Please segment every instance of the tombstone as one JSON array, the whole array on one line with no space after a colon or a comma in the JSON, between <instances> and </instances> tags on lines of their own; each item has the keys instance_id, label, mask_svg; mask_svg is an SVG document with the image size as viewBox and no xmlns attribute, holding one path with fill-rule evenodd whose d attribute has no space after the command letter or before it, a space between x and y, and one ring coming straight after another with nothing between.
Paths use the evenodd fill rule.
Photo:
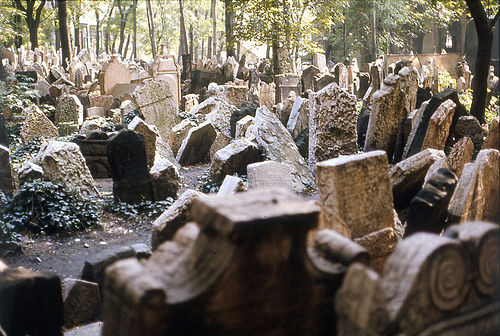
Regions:
<instances>
[{"instance_id":1,"label":"tombstone","mask_svg":"<svg viewBox=\"0 0 500 336\"><path fill-rule=\"evenodd\" d=\"M180 188L181 176L180 176L176 166L173 163L166 159L159 159L154 164L150 171L152 186L154 200L161 201L165 200L170 197L175 199Z\"/></svg>"},{"instance_id":2,"label":"tombstone","mask_svg":"<svg viewBox=\"0 0 500 336\"><path fill-rule=\"evenodd\" d=\"M213 181L222 182L226 175L231 175L235 174L242 175L247 175L247 166L252 163L257 162L261 160L261 155L260 150L257 145L243 138L234 141L216 152L211 161L209 175Z\"/></svg>"},{"instance_id":3,"label":"tombstone","mask_svg":"<svg viewBox=\"0 0 500 336\"><path fill-rule=\"evenodd\" d=\"M110 178L111 174L107 156L107 148L108 136L105 132L99 131L89 131L86 137L76 137L71 141L78 145L83 156L86 164L91 174L94 179L101 178Z\"/></svg>"},{"instance_id":4,"label":"tombstone","mask_svg":"<svg viewBox=\"0 0 500 336\"><path fill-rule=\"evenodd\" d=\"M235 176L227 175L226 175L219 189L218 194L219 195L233 195L238 192L245 191L245 182L240 178Z\"/></svg>"},{"instance_id":5,"label":"tombstone","mask_svg":"<svg viewBox=\"0 0 500 336\"><path fill-rule=\"evenodd\" d=\"M319 53L314 53L313 56L313 66L314 66L319 69L323 69L326 68L326 58L325 54Z\"/></svg>"},{"instance_id":6,"label":"tombstone","mask_svg":"<svg viewBox=\"0 0 500 336\"><path fill-rule=\"evenodd\" d=\"M30 141L36 137L58 137L58 129L47 117L40 109L37 105L31 105L28 109L26 118L22 126L21 133L20 132L21 137L25 143Z\"/></svg>"},{"instance_id":7,"label":"tombstone","mask_svg":"<svg viewBox=\"0 0 500 336\"><path fill-rule=\"evenodd\" d=\"M476 163L475 164L479 166L480 175L482 186L482 190L477 190L478 193L483 193L484 203L482 211L482 217L480 219L489 222L500 223L500 187L499 183L500 179L500 154L498 150L494 149L486 149L480 151L476 159Z\"/></svg>"},{"instance_id":8,"label":"tombstone","mask_svg":"<svg viewBox=\"0 0 500 336\"><path fill-rule=\"evenodd\" d=\"M341 89L348 89L348 83L349 85L348 78L348 74L346 66L342 63L338 63L334 66L333 70L335 81Z\"/></svg>"},{"instance_id":9,"label":"tombstone","mask_svg":"<svg viewBox=\"0 0 500 336\"><path fill-rule=\"evenodd\" d=\"M430 119L428 124L426 133L423 141L421 149L432 148L440 150L444 150L445 144L448 138L449 132L455 111L456 105L452 100L447 100L441 104L432 115Z\"/></svg>"},{"instance_id":10,"label":"tombstone","mask_svg":"<svg viewBox=\"0 0 500 336\"><path fill-rule=\"evenodd\" d=\"M259 92L259 100L260 106L266 106L269 110L273 110L272 109L275 104L276 94L275 84L273 83L268 84L264 82L261 85Z\"/></svg>"},{"instance_id":11,"label":"tombstone","mask_svg":"<svg viewBox=\"0 0 500 336\"><path fill-rule=\"evenodd\" d=\"M161 79L149 80L145 82L144 86L136 89L132 94L134 103L137 107L138 111L144 116L145 123L149 125L155 125L158 129L160 136L164 139L169 139L169 137L173 127L178 123L178 103L167 80Z\"/></svg>"},{"instance_id":12,"label":"tombstone","mask_svg":"<svg viewBox=\"0 0 500 336\"><path fill-rule=\"evenodd\" d=\"M13 173L10 159L10 155L8 147L0 145L0 192L11 195L14 191L14 184Z\"/></svg>"},{"instance_id":13,"label":"tombstone","mask_svg":"<svg viewBox=\"0 0 500 336\"><path fill-rule=\"evenodd\" d=\"M153 76L155 79L160 78L165 80L169 85L169 87L176 103L175 106L175 111L179 110L181 99L180 78L179 74L180 70L174 56L170 55L160 55L156 60L158 67L154 67Z\"/></svg>"},{"instance_id":14,"label":"tombstone","mask_svg":"<svg viewBox=\"0 0 500 336\"><path fill-rule=\"evenodd\" d=\"M64 324L65 328L69 329L98 319L101 305L101 301L98 284L78 279L67 278L62 281L62 292L64 308Z\"/></svg>"},{"instance_id":15,"label":"tombstone","mask_svg":"<svg viewBox=\"0 0 500 336\"><path fill-rule=\"evenodd\" d=\"M239 65L238 63L233 56L229 56L226 60L222 67L222 71L226 81L234 81L237 77Z\"/></svg>"},{"instance_id":16,"label":"tombstone","mask_svg":"<svg viewBox=\"0 0 500 336\"><path fill-rule=\"evenodd\" d=\"M143 135L130 130L124 129L110 139L107 146L107 155L113 181L113 194L115 199L121 202L132 203L138 203L145 199L150 200L154 200L150 175L148 170L145 144Z\"/></svg>"},{"instance_id":17,"label":"tombstone","mask_svg":"<svg viewBox=\"0 0 500 336\"><path fill-rule=\"evenodd\" d=\"M172 131L168 140L168 144L171 148L175 156L181 146L182 142L186 137L190 129L197 126L196 123L189 119L184 119L184 120L172 128Z\"/></svg>"},{"instance_id":18,"label":"tombstone","mask_svg":"<svg viewBox=\"0 0 500 336\"><path fill-rule=\"evenodd\" d=\"M285 188L289 190L293 190L292 183L292 176L290 167L288 165L272 161L266 161L262 162L249 164L247 168L248 174L249 189L264 188Z\"/></svg>"},{"instance_id":19,"label":"tombstone","mask_svg":"<svg viewBox=\"0 0 500 336\"><path fill-rule=\"evenodd\" d=\"M360 149L364 148L366 136L366 132L368 127L369 120L371 112L371 108L366 106L363 106L357 118L356 125L356 129L358 140L357 139L358 146Z\"/></svg>"},{"instance_id":20,"label":"tombstone","mask_svg":"<svg viewBox=\"0 0 500 336\"><path fill-rule=\"evenodd\" d=\"M397 210L405 208L421 188L428 170L433 163L440 159L445 158L445 155L443 151L428 148L402 161L401 161L391 168L390 173L394 204Z\"/></svg>"},{"instance_id":21,"label":"tombstone","mask_svg":"<svg viewBox=\"0 0 500 336\"><path fill-rule=\"evenodd\" d=\"M357 152L357 145L356 122L357 118L356 103L356 97L350 94L345 90L341 89L335 82L316 93L310 94L309 138L309 164L312 166L317 162L337 157L337 156L353 154Z\"/></svg>"},{"instance_id":22,"label":"tombstone","mask_svg":"<svg viewBox=\"0 0 500 336\"><path fill-rule=\"evenodd\" d=\"M498 116L492 120L489 125L488 130L489 128L486 138L483 143L481 149L495 149L500 150L500 137L499 122L499 118Z\"/></svg>"},{"instance_id":23,"label":"tombstone","mask_svg":"<svg viewBox=\"0 0 500 336\"><path fill-rule=\"evenodd\" d=\"M59 130L62 135L69 134L78 130L78 127L83 124L83 107L76 95L66 95L61 97L56 107L55 114L55 124L59 129Z\"/></svg>"},{"instance_id":24,"label":"tombstone","mask_svg":"<svg viewBox=\"0 0 500 336\"><path fill-rule=\"evenodd\" d=\"M2 113L0 113L0 145L2 146L9 147L9 139L5 125L5 121L4 117Z\"/></svg>"},{"instance_id":25,"label":"tombstone","mask_svg":"<svg viewBox=\"0 0 500 336\"><path fill-rule=\"evenodd\" d=\"M154 126L148 125L139 117L136 116L128 125L128 129L136 132L142 134L144 141L146 153L147 166L150 168L154 165L155 162L157 137L159 137L158 130Z\"/></svg>"},{"instance_id":26,"label":"tombstone","mask_svg":"<svg viewBox=\"0 0 500 336\"><path fill-rule=\"evenodd\" d=\"M276 113L280 119L283 125L286 126L294 103L297 98L297 94L293 91L291 91L288 96L282 103L278 103L276 107Z\"/></svg>"},{"instance_id":27,"label":"tombstone","mask_svg":"<svg viewBox=\"0 0 500 336\"><path fill-rule=\"evenodd\" d=\"M208 157L209 150L216 137L216 131L213 125L209 122L204 122L198 126L191 128L182 143L176 157L177 161L182 165L191 165L205 161Z\"/></svg>"},{"instance_id":28,"label":"tombstone","mask_svg":"<svg viewBox=\"0 0 500 336\"><path fill-rule=\"evenodd\" d=\"M103 72L99 76L100 89L102 95L110 95L113 89L116 84L128 84L131 80L130 76L130 72L124 64L120 62L119 56L112 56L109 63L103 67Z\"/></svg>"},{"instance_id":29,"label":"tombstone","mask_svg":"<svg viewBox=\"0 0 500 336\"><path fill-rule=\"evenodd\" d=\"M246 132L247 133L248 128L253 128L254 122L254 117L247 115L236 123L235 135L235 139L245 137Z\"/></svg>"},{"instance_id":30,"label":"tombstone","mask_svg":"<svg viewBox=\"0 0 500 336\"><path fill-rule=\"evenodd\" d=\"M321 75L317 75L315 78L314 87L314 91L317 92L321 90L325 87L335 82L335 77L332 75L328 73Z\"/></svg>"},{"instance_id":31,"label":"tombstone","mask_svg":"<svg viewBox=\"0 0 500 336\"><path fill-rule=\"evenodd\" d=\"M275 102L280 103L284 101L289 95L291 91L297 92L295 93L299 95L301 92L302 87L301 80L300 76L292 74L280 74L275 76L276 93L276 97Z\"/></svg>"},{"instance_id":32,"label":"tombstone","mask_svg":"<svg viewBox=\"0 0 500 336\"><path fill-rule=\"evenodd\" d=\"M454 172L459 179L460 177L464 166L471 161L473 153L473 144L470 138L465 137L455 143L447 157L447 164L450 170Z\"/></svg>"},{"instance_id":33,"label":"tombstone","mask_svg":"<svg viewBox=\"0 0 500 336\"><path fill-rule=\"evenodd\" d=\"M87 118L102 117L104 118L105 116L105 112L103 107L91 107L87 109Z\"/></svg>"},{"instance_id":34,"label":"tombstone","mask_svg":"<svg viewBox=\"0 0 500 336\"><path fill-rule=\"evenodd\" d=\"M302 192L308 188L314 186L314 179L311 172L308 168L295 143L289 132L285 128L276 115L271 112L264 107L260 107L256 112L254 130L257 143L264 149L264 154L273 161L290 165L292 173L293 188L298 193Z\"/></svg>"},{"instance_id":35,"label":"tombstone","mask_svg":"<svg viewBox=\"0 0 500 336\"><path fill-rule=\"evenodd\" d=\"M298 96L293 104L288 121L286 126L288 130L292 136L295 141L301 133L306 129L309 128L309 100Z\"/></svg>"},{"instance_id":36,"label":"tombstone","mask_svg":"<svg viewBox=\"0 0 500 336\"><path fill-rule=\"evenodd\" d=\"M466 115L459 115L457 121L452 125L452 129L450 137L452 137L455 139L460 139L464 137L469 137L472 141L474 145L474 151L479 151L483 144L484 135L484 131L480 123L474 116ZM455 114L457 118L457 110Z\"/></svg>"},{"instance_id":37,"label":"tombstone","mask_svg":"<svg viewBox=\"0 0 500 336\"><path fill-rule=\"evenodd\" d=\"M320 69L313 65L311 65L304 69L301 77L302 83L302 91L305 92L308 90L313 90L316 88L314 87L315 81L315 77L321 73Z\"/></svg>"},{"instance_id":38,"label":"tombstone","mask_svg":"<svg viewBox=\"0 0 500 336\"><path fill-rule=\"evenodd\" d=\"M375 151L367 153L346 156L317 163L316 168L317 184L320 196L320 202L322 206L322 212L320 216L320 228L330 228L350 238L357 238L387 228L394 228L393 202L389 177L387 155L382 151ZM372 218L377 218L376 222Z\"/></svg>"},{"instance_id":39,"label":"tombstone","mask_svg":"<svg viewBox=\"0 0 500 336\"><path fill-rule=\"evenodd\" d=\"M260 105L256 102L252 101L246 101L241 105L240 109L234 110L231 115L230 120L230 136L234 138L236 135L236 123L240 120L244 118L246 116L250 116L255 117L255 115L256 111L259 106Z\"/></svg>"},{"instance_id":40,"label":"tombstone","mask_svg":"<svg viewBox=\"0 0 500 336\"><path fill-rule=\"evenodd\" d=\"M50 86L50 85L45 79L41 79L43 80L38 81L36 85L36 89L40 97L42 98L47 96L50 95L50 90L49 92Z\"/></svg>"},{"instance_id":41,"label":"tombstone","mask_svg":"<svg viewBox=\"0 0 500 336\"><path fill-rule=\"evenodd\" d=\"M360 99L362 99L370 86L370 77L369 73L364 72L360 72L359 75L359 88L357 93L357 97Z\"/></svg>"},{"instance_id":42,"label":"tombstone","mask_svg":"<svg viewBox=\"0 0 500 336\"><path fill-rule=\"evenodd\" d=\"M32 162L42 167L45 175L50 182L61 184L70 191L75 192L78 197L82 199L87 199L90 197L98 197L99 195L94 183L91 173L86 165L85 160L77 144L69 142L55 141L49 141L42 145L39 152Z\"/></svg>"},{"instance_id":43,"label":"tombstone","mask_svg":"<svg viewBox=\"0 0 500 336\"><path fill-rule=\"evenodd\" d=\"M320 258L318 250L312 257L307 253L305 244L307 231L316 224L319 208L314 204L295 198L281 190L272 191L264 189L227 196L207 196L193 200L194 221L199 224L199 229L189 223L179 231L173 241L164 243L147 261L140 263L132 259L114 264L108 270L103 312L103 336L118 335L143 335L176 334L180 332L187 334L213 334L234 335L248 332L253 335L284 334L320 334L326 330L332 330L331 319L324 316L334 317L332 302L335 291L340 285L343 272L333 267L316 268ZM182 306L182 314L165 324L164 319ZM276 266L281 270L270 277L261 275L262 270L276 270ZM145 300L149 302L147 308L139 304ZM243 276L248 281L240 281ZM189 323L194 320L201 323ZM127 319L119 318L126 315Z\"/></svg>"},{"instance_id":44,"label":"tombstone","mask_svg":"<svg viewBox=\"0 0 500 336\"><path fill-rule=\"evenodd\" d=\"M89 99L90 107L102 107L105 112L108 112L113 106L117 107L114 103L115 100L112 95L102 95L98 96L90 96Z\"/></svg>"},{"instance_id":45,"label":"tombstone","mask_svg":"<svg viewBox=\"0 0 500 336\"><path fill-rule=\"evenodd\" d=\"M371 64L369 69L371 81L371 87L373 88L374 92L381 89L384 81L383 78L383 72L381 68L376 64Z\"/></svg>"},{"instance_id":46,"label":"tombstone","mask_svg":"<svg viewBox=\"0 0 500 336\"><path fill-rule=\"evenodd\" d=\"M199 95L195 94L188 94L181 97L181 110L182 110L189 113L194 107L198 106L199 102Z\"/></svg>"},{"instance_id":47,"label":"tombstone","mask_svg":"<svg viewBox=\"0 0 500 336\"><path fill-rule=\"evenodd\" d=\"M424 186L412 200L410 204L405 235L406 237L417 232L430 232L440 234L446 227L447 211L448 205L455 189L458 180L455 174L451 171L445 168L439 168L429 179Z\"/></svg>"},{"instance_id":48,"label":"tombstone","mask_svg":"<svg viewBox=\"0 0 500 336\"><path fill-rule=\"evenodd\" d=\"M224 100L228 103L237 107L239 107L243 102L247 100L248 94L248 88L246 86L230 85L226 84L221 86L222 90L223 90Z\"/></svg>"}]
</instances>

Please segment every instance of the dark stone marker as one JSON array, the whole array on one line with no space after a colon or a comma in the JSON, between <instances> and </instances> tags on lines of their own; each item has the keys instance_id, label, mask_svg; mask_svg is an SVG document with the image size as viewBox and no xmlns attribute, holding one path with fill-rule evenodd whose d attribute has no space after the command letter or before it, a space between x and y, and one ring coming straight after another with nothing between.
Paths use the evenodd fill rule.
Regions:
<instances>
[{"instance_id":1,"label":"dark stone marker","mask_svg":"<svg viewBox=\"0 0 500 336\"><path fill-rule=\"evenodd\" d=\"M110 168L107 155L107 150L108 136L106 132L100 131L90 131L86 137L80 136L75 137L72 141L76 143L80 148L80 149L93 178L107 178L111 177Z\"/></svg>"},{"instance_id":2,"label":"dark stone marker","mask_svg":"<svg viewBox=\"0 0 500 336\"><path fill-rule=\"evenodd\" d=\"M0 324L6 334L10 336L23 336L27 335L36 336L63 336L62 328L64 323L63 304L60 278L55 275L47 273L36 272L22 268L8 268L0 273Z\"/></svg>"},{"instance_id":3,"label":"dark stone marker","mask_svg":"<svg viewBox=\"0 0 500 336\"><path fill-rule=\"evenodd\" d=\"M360 72L359 75L359 85L360 85L358 90L357 97L360 99L362 99L365 95L369 87L370 87L371 81L369 73L365 72Z\"/></svg>"},{"instance_id":4,"label":"dark stone marker","mask_svg":"<svg viewBox=\"0 0 500 336\"><path fill-rule=\"evenodd\" d=\"M307 159L308 157L309 137L309 128L305 128L299 135L295 141L296 146L297 145L299 152L301 156Z\"/></svg>"},{"instance_id":5,"label":"dark stone marker","mask_svg":"<svg viewBox=\"0 0 500 336\"><path fill-rule=\"evenodd\" d=\"M2 145L8 148L9 146L9 141L8 136L5 125L5 120L3 116L4 115L0 113L0 145Z\"/></svg>"},{"instance_id":6,"label":"dark stone marker","mask_svg":"<svg viewBox=\"0 0 500 336\"><path fill-rule=\"evenodd\" d=\"M364 148L364 147L366 136L367 129L371 112L371 108L367 107L363 107L360 112L357 119L357 124L356 126L358 139L357 140L358 145L360 148Z\"/></svg>"},{"instance_id":7,"label":"dark stone marker","mask_svg":"<svg viewBox=\"0 0 500 336\"><path fill-rule=\"evenodd\" d=\"M447 168L440 168L431 177L421 190L412 200L410 204L405 236L408 236L416 232L425 231L439 234L446 226L447 210L448 204L453 194L458 180L455 174Z\"/></svg>"},{"instance_id":8,"label":"dark stone marker","mask_svg":"<svg viewBox=\"0 0 500 336\"><path fill-rule=\"evenodd\" d=\"M419 87L417 89L417 99L415 108L418 109L419 109L422 103L432 98L432 94L430 88L426 88L426 89Z\"/></svg>"},{"instance_id":9,"label":"dark stone marker","mask_svg":"<svg viewBox=\"0 0 500 336\"><path fill-rule=\"evenodd\" d=\"M121 202L134 203L140 202L144 199L149 200L153 200L153 194L150 175L147 165L145 143L142 135L133 131L124 129L110 139L107 146L107 156L111 174L113 181L113 193L115 198Z\"/></svg>"},{"instance_id":10,"label":"dark stone marker","mask_svg":"<svg viewBox=\"0 0 500 336\"><path fill-rule=\"evenodd\" d=\"M248 115L255 117L256 109L260 106L259 102L251 101L246 101L241 104L241 105L240 109L235 110L232 114L230 120L230 129L231 137L233 138L235 137L236 123L243 118Z\"/></svg>"}]
</instances>

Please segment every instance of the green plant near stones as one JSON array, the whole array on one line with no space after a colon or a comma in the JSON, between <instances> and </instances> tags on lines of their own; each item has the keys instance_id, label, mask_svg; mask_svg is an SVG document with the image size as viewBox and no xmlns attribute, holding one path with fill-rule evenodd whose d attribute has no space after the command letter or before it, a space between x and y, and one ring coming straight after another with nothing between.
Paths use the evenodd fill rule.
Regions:
<instances>
[{"instance_id":1,"label":"green plant near stones","mask_svg":"<svg viewBox=\"0 0 500 336\"><path fill-rule=\"evenodd\" d=\"M62 185L40 180L36 180L26 183L17 191L9 202L5 205L1 215L3 221L16 230L21 231L25 229L36 232L50 233L58 231L75 231L88 229L98 224L99 214L99 207L96 201L85 201L80 199L77 195L66 190Z\"/></svg>"},{"instance_id":2,"label":"green plant near stones","mask_svg":"<svg viewBox=\"0 0 500 336\"><path fill-rule=\"evenodd\" d=\"M123 116L122 122L126 124L128 124L135 118L133 117L139 116L139 113L137 109L134 109Z\"/></svg>"},{"instance_id":3,"label":"green plant near stones","mask_svg":"<svg viewBox=\"0 0 500 336\"><path fill-rule=\"evenodd\" d=\"M198 188L201 192L206 193L214 193L219 191L221 184L222 186L222 180L221 182L215 181L210 177L209 172L208 170L202 174L198 180L199 184Z\"/></svg>"},{"instance_id":4,"label":"green plant near stones","mask_svg":"<svg viewBox=\"0 0 500 336\"><path fill-rule=\"evenodd\" d=\"M9 243L20 244L20 235L14 231L14 226L6 221L2 220L1 214L3 214L5 208L10 202L11 198L6 195L0 191L0 243Z\"/></svg>"},{"instance_id":5,"label":"green plant near stones","mask_svg":"<svg viewBox=\"0 0 500 336\"><path fill-rule=\"evenodd\" d=\"M113 199L105 200L104 206L104 210L111 213L116 214L122 217L129 219L138 218L136 217L143 216L151 219L155 219L169 207L174 203L174 199L170 197L163 201L154 201L144 200L140 203L132 204L119 202Z\"/></svg>"},{"instance_id":6,"label":"green plant near stones","mask_svg":"<svg viewBox=\"0 0 500 336\"><path fill-rule=\"evenodd\" d=\"M10 150L11 154L10 155L12 163L16 166L21 166L27 161L32 159L39 152L40 148L43 143L42 138L36 137L31 140L23 144L22 142L12 142L10 145Z\"/></svg>"},{"instance_id":7,"label":"green plant near stones","mask_svg":"<svg viewBox=\"0 0 500 336\"><path fill-rule=\"evenodd\" d=\"M38 96L38 92L35 88L35 82L24 83L26 82L19 82L12 76L7 79L7 82L2 82L0 86L0 108L6 106L12 109L14 113L21 113L25 109L30 106L33 102Z\"/></svg>"}]
</instances>

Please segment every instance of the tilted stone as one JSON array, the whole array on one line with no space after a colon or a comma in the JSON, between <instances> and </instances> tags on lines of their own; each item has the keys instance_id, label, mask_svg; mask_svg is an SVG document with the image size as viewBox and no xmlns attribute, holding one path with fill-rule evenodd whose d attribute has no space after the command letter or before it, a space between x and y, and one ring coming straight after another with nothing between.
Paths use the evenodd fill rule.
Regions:
<instances>
[{"instance_id":1,"label":"tilted stone","mask_svg":"<svg viewBox=\"0 0 500 336\"><path fill-rule=\"evenodd\" d=\"M249 115L248 115L243 118L239 120L236 124L235 138L239 138L244 137L248 129L254 125L254 117Z\"/></svg>"},{"instance_id":2,"label":"tilted stone","mask_svg":"<svg viewBox=\"0 0 500 336\"><path fill-rule=\"evenodd\" d=\"M499 122L499 118L498 116L492 120L489 125L489 130L486 138L483 143L482 148L483 149L490 149L488 148L500 150L500 139Z\"/></svg>"},{"instance_id":3,"label":"tilted stone","mask_svg":"<svg viewBox=\"0 0 500 336\"><path fill-rule=\"evenodd\" d=\"M470 162L472 158L474 147L473 143L470 138L464 137L457 142L452 148L450 152L447 157L447 163L449 168L460 178L462 171L465 164Z\"/></svg>"},{"instance_id":4,"label":"tilted stone","mask_svg":"<svg viewBox=\"0 0 500 336\"><path fill-rule=\"evenodd\" d=\"M215 139L210 147L209 153L209 157L211 163L214 158L216 153L220 150L227 146L231 143L232 139L223 133L222 132L218 132Z\"/></svg>"},{"instance_id":5,"label":"tilted stone","mask_svg":"<svg viewBox=\"0 0 500 336\"><path fill-rule=\"evenodd\" d=\"M298 97L295 101L292 107L288 121L287 126L286 124L287 129L291 134L294 139L297 139L301 132L309 127L309 100L301 97Z\"/></svg>"},{"instance_id":6,"label":"tilted stone","mask_svg":"<svg viewBox=\"0 0 500 336\"><path fill-rule=\"evenodd\" d=\"M449 132L455 111L456 105L452 100L448 99L440 105L430 118L425 137L422 144L422 149L431 148L440 150L444 150L445 144L448 137Z\"/></svg>"},{"instance_id":7,"label":"tilted stone","mask_svg":"<svg viewBox=\"0 0 500 336\"><path fill-rule=\"evenodd\" d=\"M59 129L62 134L67 134L73 131L77 131L79 126L83 124L83 106L76 95L66 95L61 97L56 107L55 114L55 124Z\"/></svg>"},{"instance_id":8,"label":"tilted stone","mask_svg":"<svg viewBox=\"0 0 500 336\"><path fill-rule=\"evenodd\" d=\"M184 120L172 128L172 131L168 140L168 143L172 150L175 156L176 155L183 141L191 128L196 127L196 123L188 119L184 119Z\"/></svg>"},{"instance_id":9,"label":"tilted stone","mask_svg":"<svg viewBox=\"0 0 500 336\"><path fill-rule=\"evenodd\" d=\"M218 195L232 195L236 193L237 192L245 191L246 187L245 183L244 183L243 179L240 178L235 176L227 175L226 176L218 192Z\"/></svg>"},{"instance_id":10,"label":"tilted stone","mask_svg":"<svg viewBox=\"0 0 500 336\"><path fill-rule=\"evenodd\" d=\"M500 224L500 154L498 150L494 149L486 149L480 151L476 159L476 163L481 171L480 175L483 179L482 184L483 185L484 201L483 212L481 220L492 222Z\"/></svg>"},{"instance_id":11,"label":"tilted stone","mask_svg":"<svg viewBox=\"0 0 500 336\"><path fill-rule=\"evenodd\" d=\"M216 138L216 131L213 125L209 122L205 122L197 126L190 129L187 136L183 141L181 146L177 154L177 161L182 165L190 165L202 162L208 157L210 147Z\"/></svg>"},{"instance_id":12,"label":"tilted stone","mask_svg":"<svg viewBox=\"0 0 500 336\"><path fill-rule=\"evenodd\" d=\"M269 187L267 188L275 187L279 187L291 190L293 189L292 182L292 176L290 167L285 164L272 161L263 161L265 162L253 163L247 166L249 187L251 189Z\"/></svg>"},{"instance_id":13,"label":"tilted stone","mask_svg":"<svg viewBox=\"0 0 500 336\"><path fill-rule=\"evenodd\" d=\"M166 159L161 159L153 165L150 171L152 182L152 188L154 200L162 201L170 197L175 198L177 197L177 193L180 188L181 176L180 176L176 166L171 162Z\"/></svg>"},{"instance_id":14,"label":"tilted stone","mask_svg":"<svg viewBox=\"0 0 500 336\"><path fill-rule=\"evenodd\" d=\"M31 140L36 137L54 137L58 136L58 130L57 128L36 105L32 105L29 109L27 116L23 124L21 132L21 136L24 142L27 142Z\"/></svg>"},{"instance_id":15,"label":"tilted stone","mask_svg":"<svg viewBox=\"0 0 500 336\"><path fill-rule=\"evenodd\" d=\"M482 176L480 176L480 170L478 165L474 163L467 163L464 167L454 193L449 203L448 210L448 223L458 223L481 218L483 213L484 199L482 181Z\"/></svg>"}]
</instances>

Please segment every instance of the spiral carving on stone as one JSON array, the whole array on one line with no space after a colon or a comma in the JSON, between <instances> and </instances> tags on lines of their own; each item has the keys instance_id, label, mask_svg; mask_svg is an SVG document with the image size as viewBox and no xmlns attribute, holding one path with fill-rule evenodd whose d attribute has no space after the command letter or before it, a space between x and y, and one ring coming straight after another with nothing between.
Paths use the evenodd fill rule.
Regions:
<instances>
[{"instance_id":1,"label":"spiral carving on stone","mask_svg":"<svg viewBox=\"0 0 500 336\"><path fill-rule=\"evenodd\" d=\"M497 234L489 234L484 237L479 245L477 253L477 266L478 274L475 282L477 290L482 294L490 296L496 291L499 282L500 262L499 253L500 255L499 246L499 238Z\"/></svg>"},{"instance_id":2,"label":"spiral carving on stone","mask_svg":"<svg viewBox=\"0 0 500 336\"><path fill-rule=\"evenodd\" d=\"M453 246L440 251L434 255L431 264L430 272L429 276L430 286L429 290L432 303L440 310L449 311L457 308L463 301L468 291L470 285L468 280L469 272L469 262L465 253L459 246Z\"/></svg>"}]
</instances>

